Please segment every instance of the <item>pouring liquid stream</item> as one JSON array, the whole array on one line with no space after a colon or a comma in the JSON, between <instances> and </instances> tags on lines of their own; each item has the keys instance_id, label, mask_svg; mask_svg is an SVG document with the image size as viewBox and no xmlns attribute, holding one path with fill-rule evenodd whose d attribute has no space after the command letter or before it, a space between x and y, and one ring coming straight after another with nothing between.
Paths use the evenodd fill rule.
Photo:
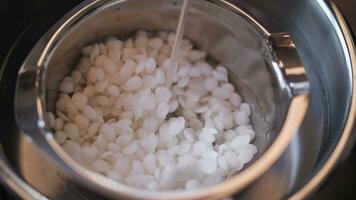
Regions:
<instances>
[{"instance_id":1,"label":"pouring liquid stream","mask_svg":"<svg viewBox=\"0 0 356 200\"><path fill-rule=\"evenodd\" d=\"M179 51L180 46L184 31L185 26L186 18L187 17L190 3L190 0L183 0L182 8L181 9L178 24L176 31L176 34L174 43L171 54L171 60L176 64L177 64Z\"/></svg>"}]
</instances>

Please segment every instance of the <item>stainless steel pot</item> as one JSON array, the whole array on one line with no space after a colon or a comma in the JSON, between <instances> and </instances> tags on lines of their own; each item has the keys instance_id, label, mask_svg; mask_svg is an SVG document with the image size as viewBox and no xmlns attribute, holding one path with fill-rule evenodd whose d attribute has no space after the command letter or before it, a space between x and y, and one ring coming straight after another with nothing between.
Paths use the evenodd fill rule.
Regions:
<instances>
[{"instance_id":1,"label":"stainless steel pot","mask_svg":"<svg viewBox=\"0 0 356 200\"><path fill-rule=\"evenodd\" d=\"M65 18L47 34L48 38L43 38L30 54L20 70L16 94L16 110L18 124L24 133L31 137L38 147L63 169L65 173L76 181L94 191L113 198L148 199L192 199L221 198L242 190L267 170L275 162L288 146L303 120L308 104L309 83L306 78L304 69L289 35L282 33L271 33L251 17L235 6L225 1L218 2L197 0L191 2L190 12L186 24L188 28L185 35L203 49L207 50L210 56L227 66L232 75L232 80L236 81L242 95L252 105L252 122L257 132L256 143L260 151L258 158L238 174L217 185L193 191L150 191L136 189L114 181L86 169L74 162L54 140L51 132L46 125L46 111L54 112L53 108L58 92L58 84L73 68L82 48L88 43L110 35L117 35L121 38L140 28L151 30L174 30L181 5L174 0L127 0L125 1L97 1L83 3L80 8L69 14L69 18Z\"/></svg>"},{"instance_id":2,"label":"stainless steel pot","mask_svg":"<svg viewBox=\"0 0 356 200\"><path fill-rule=\"evenodd\" d=\"M352 62L350 52L346 51L353 51L353 47L347 46L344 38L336 34L339 37L334 37L333 44L337 47L341 47L336 44L344 44L342 49L337 48L338 50L339 60L333 60L339 64L340 68L344 70L340 77L340 81L324 80L327 75L331 76L330 72L325 75L325 71L334 70L329 68L330 64L328 63L322 63L326 65L321 65L317 62L311 62L311 60L315 61L315 59L319 58L317 52L313 51L313 59L304 55L308 55L308 51L305 51L304 46L299 47L297 42L298 49L303 61L303 63L307 63L309 65L306 65L311 84L312 92L312 96L311 107L305 121L298 134L289 147L288 151L284 153L283 157L275 164L274 168L270 169L267 173L252 184L241 195L242 199L244 197L252 198L253 197L258 198L258 195L262 195L266 198L266 192L256 192L269 188L269 193L273 193L270 191L276 191L272 197L281 197L296 188L303 181L308 180L308 176L314 166L317 157L320 149L323 145L323 142L320 142L320 138L328 134L332 130L343 136L347 138L349 137L350 130L342 131L343 123L347 121L349 123L353 123L353 118L349 115L353 109L353 90L352 69ZM55 165L51 164L46 157L41 157L39 153L38 152L34 153L36 158L41 160L46 165L39 169L38 165L34 164L23 158L19 163L23 166L21 172L25 180L32 184L39 191L53 198L58 198L62 194L66 194L70 196L74 194L80 194L87 197L92 197L93 193L89 191L82 188L77 184L67 180L68 176L59 175L44 176L49 180L52 180L53 188L48 189L37 180L33 177L29 174L35 172L40 173L44 171L53 170L57 173L58 169ZM32 53L29 58L31 57L40 58L40 60L34 59L29 59L24 62L31 66L41 65L42 62L47 62L47 56L39 56L42 55L49 55L47 54L42 54L43 45L40 43ZM241 187L236 187L236 185L231 185L224 190L220 190L217 192L225 192L220 194L222 195L227 194L237 189L241 189L257 177L255 177L246 182L242 181L245 184L240 184ZM39 140L41 144L44 144L51 140L50 135L47 134L41 135L37 133L32 135L33 138L38 144ZM273 13L273 9L267 6L263 7L263 3L259 2L255 2L251 1L251 4L255 4L254 6L263 8L266 13L270 12L268 16L279 15ZM235 54L219 55L219 51L215 51L214 55L214 49L210 53L218 59L223 60L227 58L228 62L230 58L234 58L230 55L237 55ZM330 110L336 109L332 106L340 106L338 112L334 115L339 116L344 116L340 122L330 120L333 115ZM329 91L330 85L332 89L336 87L347 88L342 91L337 91L343 94L336 100L333 91ZM312 4L316 10L321 8L321 15L327 8L323 2L319 2L316 4ZM88 5L85 3L81 5L82 6L76 9L86 8L87 9L94 5L98 5L104 2L95 2L92 4ZM233 18L238 20L232 22L229 20L226 21L227 24L232 23L241 23L247 19L239 18ZM67 17L74 21L81 17L80 15L71 15L76 11L72 11L74 12L70 14ZM305 138L312 138L316 145L308 145L308 143L305 139L301 140L299 139L304 137ZM273 185L269 184L269 181L280 181L284 184L278 185ZM42 151L44 150L51 151L53 146L51 147L42 145ZM44 50L50 52L53 50L51 45L46 45ZM309 159L303 162L303 167L299 167L302 165L300 161L303 155ZM257 108L259 107L257 105L255 108L256 113L262 113L265 115L270 112L257 112L262 110ZM267 145L273 138L273 134L269 134L272 135L271 139L261 140ZM332 30L336 30L335 33L340 33L340 27L334 26ZM51 34L49 34L41 41L47 41L51 38ZM75 55L75 51L65 51L70 56ZM27 71L25 67L21 72L26 75L26 73L31 74L31 71ZM22 148L34 148L26 143L25 145L21 145ZM250 99L253 95L246 93L245 94L245 98ZM247 44L242 43L244 47L250 47L251 42L245 43ZM43 71L39 70L36 72L38 76L40 78ZM199 43L199 38L195 41L204 48L204 42ZM51 92L49 89L48 93L47 99L51 99ZM243 77L246 77L247 71L244 75L245 76L238 77L237 76L238 80L243 80ZM267 85L270 86L271 80L264 80ZM312 150L310 154L302 153L306 150ZM32 171L28 171L25 174L25 171L29 169L31 165L33 166ZM217 12L213 12L213 17L222 13ZM65 23L63 27L65 28L71 25L69 23ZM291 28L286 30L292 33L296 32ZM21 152L29 154L29 149L25 149L25 150ZM57 31L55 36L60 36L62 32ZM344 101L346 105L335 105L341 102ZM32 82L31 77L32 76L28 76L26 80ZM328 20L335 20L332 16L328 16ZM63 77L64 73L62 70L60 73L56 73ZM39 88L38 90L44 91L48 88ZM281 173L276 173L276 168L279 168ZM49 44L54 42L55 43L59 41L51 40ZM48 87L50 88L48 89L55 88L55 83L54 85ZM283 147L277 152L282 153L283 151ZM274 102L269 100L264 101L268 104L270 102ZM258 18L263 22L266 18ZM66 41L70 43L71 40L63 40L59 42ZM45 125L40 123L35 127ZM25 124L26 125L33 126L33 123ZM334 124L335 124L333 129L328 129ZM52 100L56 96L52 93ZM62 187L64 186L63 190L59 190L58 188ZM175 194L177 196L170 196L173 198L180 197ZM260 95L267 98L268 98L268 95ZM104 33L110 33L109 31L105 30ZM263 72L265 74L267 73L266 68ZM339 148L343 149L344 143ZM194 34L194 30L191 30L191 34ZM41 108L42 105L37 104L37 106ZM267 106L263 108L271 108L271 106ZM56 153L51 156L56 156L59 154ZM71 195L68 194L67 191L71 191ZM297 34L295 37L301 39ZM42 100L46 98L42 97L39 99ZM93 39L101 35L96 35ZM265 166L265 169L267 169L269 165ZM232 19L226 17L223 19ZM245 30L254 30L248 28ZM59 51L59 53L64 53L63 51ZM45 184L48 184L49 181L46 181ZM52 29L53 33L56 29ZM98 34L97 32L93 32L94 34ZM56 49L62 49L57 47L56 45ZM248 63L244 65L248 67ZM41 104L44 102L36 102ZM259 162L259 158L255 163ZM272 26L273 30L276 27ZM347 34L347 29L344 30ZM274 162L269 162L270 165ZM241 17L241 10L239 15ZM171 28L175 26L172 24ZM301 29L305 32L307 30ZM258 66L261 66L261 62L259 64ZM56 66L54 65L47 65L50 66ZM282 2L281 5L285 5ZM120 10L124 12L124 9ZM90 23L86 25L90 26ZM62 77L58 77L59 80ZM257 86L252 88L258 88ZM35 110L36 113L39 110ZM326 123L329 126L325 126ZM201 197L207 197L202 195ZM233 61L235 59L230 59ZM329 101L332 99L334 101ZM277 127L279 125L274 125ZM273 147L272 145L269 149ZM298 176L301 174L303 176ZM47 104L50 105L50 102ZM283 108L283 105L280 106ZM316 43L320 45L320 43ZM67 165L63 165L64 167ZM304 147L306 148L299 148ZM295 178L298 177L299 179Z\"/></svg>"}]
</instances>

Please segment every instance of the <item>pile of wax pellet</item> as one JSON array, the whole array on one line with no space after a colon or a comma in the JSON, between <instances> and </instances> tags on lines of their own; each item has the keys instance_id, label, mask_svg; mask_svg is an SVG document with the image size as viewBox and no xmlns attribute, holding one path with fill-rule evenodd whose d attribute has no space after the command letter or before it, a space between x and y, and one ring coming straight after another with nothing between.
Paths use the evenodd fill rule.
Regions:
<instances>
[{"instance_id":1,"label":"pile of wax pellet","mask_svg":"<svg viewBox=\"0 0 356 200\"><path fill-rule=\"evenodd\" d=\"M74 70L59 85L60 94L56 103L56 118L52 113L48 113L49 124L55 132L55 139L73 159L85 167L126 185L153 190L189 190L217 184L242 169L244 165L252 159L258 149L251 143L255 135L249 120L251 113L249 104L243 103L240 96L228 79L228 72L223 65L211 66L206 60L206 52L194 48L189 40L183 38L179 55L179 59L176 63L169 58L176 34L161 31L156 34L144 31L138 31L135 36L124 41L110 37L82 49L82 56Z\"/></svg>"}]
</instances>

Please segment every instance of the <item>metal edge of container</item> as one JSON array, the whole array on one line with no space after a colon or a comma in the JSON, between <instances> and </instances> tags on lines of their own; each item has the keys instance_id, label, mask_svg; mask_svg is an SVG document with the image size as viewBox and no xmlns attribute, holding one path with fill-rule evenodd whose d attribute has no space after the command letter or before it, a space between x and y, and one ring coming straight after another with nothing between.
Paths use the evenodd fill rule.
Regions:
<instances>
[{"instance_id":1,"label":"metal edge of container","mask_svg":"<svg viewBox=\"0 0 356 200\"><path fill-rule=\"evenodd\" d=\"M308 183L289 198L292 199L301 199L305 198L318 188L321 182L323 182L329 173L334 169L336 164L340 161L340 158L345 151L353 145L352 135L352 129L353 129L356 111L356 93L355 82L353 82L353 91L350 111L348 116L349 118L346 124L342 135L337 145L329 158L324 165ZM339 36L343 39L344 45L343 43L344 51L347 53L350 67L353 69L356 64L355 46L349 28L340 12L334 3L330 1L330 8L326 3L321 0L318 0L319 5L324 11L328 18L332 23L337 31ZM4 156L1 152L0 161L0 168L3 173L1 173L2 182L8 185L12 191L16 192L19 197L23 199L48 199L34 190L17 175L10 168L7 164ZM353 80L355 81L356 71L352 70Z\"/></svg>"},{"instance_id":2,"label":"metal edge of container","mask_svg":"<svg viewBox=\"0 0 356 200\"><path fill-rule=\"evenodd\" d=\"M258 160L244 170L239 173L237 177L232 178L215 186L210 188L206 188L194 191L185 191L178 193L169 191L156 194L151 192L143 191L133 188L111 181L105 177L98 176L83 168L70 159L62 150L57 154L53 151L54 147L58 150L58 144L54 142L52 136L43 131L45 135L39 142L40 145L44 145L45 149L51 146L52 148L48 155L61 158L59 164L67 169L73 177L78 177L78 182L94 190L103 190L103 193L108 193L108 197L115 197L116 195L138 199L199 199L212 198L217 199L223 196L227 196L237 192L251 183L258 177L268 170L271 165L277 161L279 157L285 150L288 146L301 122L302 118L297 119L297 116L303 116L308 104L306 94L302 94L293 98L288 113L286 120L282 128L279 136L275 139L271 145ZM46 34L51 35L41 53L36 65L36 80L42 79L43 70L38 66L44 66L47 58L46 56L55 45L57 39L68 26L70 26L73 20L81 19L83 13L87 12L89 8L97 6L99 1L90 1L90 5L86 5L89 1L83 1L84 8L77 11L70 15L75 9L70 12L67 16L71 16L67 19L65 18L54 25L51 29L55 28L55 33ZM36 97L35 101L38 111L44 110L41 101L44 97L42 95L43 88L35 89ZM243 16L247 16L246 19L250 21L254 19L244 12L235 5L223 0L220 3L225 3L231 9ZM44 121L43 113L39 112L37 124L41 122L40 128ZM17 117L18 125L19 123L21 128L21 117ZM30 70L21 67L21 71L25 72ZM257 21L253 21L254 24L258 24ZM86 180L80 180L83 176ZM44 142L44 137L48 143ZM59 27L55 26L60 23ZM24 97L16 97L20 99ZM32 133L29 128L29 133Z\"/></svg>"},{"instance_id":3,"label":"metal edge of container","mask_svg":"<svg viewBox=\"0 0 356 200\"><path fill-rule=\"evenodd\" d=\"M347 120L344 127L343 132L337 144L327 160L311 179L303 186L289 197L288 199L294 200L305 199L309 197L318 189L328 176L336 167L342 159L346 157L354 145L355 139L354 128L356 112L356 89L355 85L356 77L356 53L355 44L351 32L347 23L335 3L331 0L326 1L322 0L317 0L316 2L324 12L326 16L333 26L339 37L341 45L345 54L345 58L349 67L352 71L352 98L350 102L350 109L348 113Z\"/></svg>"}]
</instances>

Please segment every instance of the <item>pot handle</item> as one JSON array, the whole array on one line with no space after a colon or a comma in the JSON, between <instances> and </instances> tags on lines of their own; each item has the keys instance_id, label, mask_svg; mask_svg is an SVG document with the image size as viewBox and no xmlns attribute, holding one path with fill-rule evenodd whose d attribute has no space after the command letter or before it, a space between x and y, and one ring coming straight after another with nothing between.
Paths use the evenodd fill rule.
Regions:
<instances>
[{"instance_id":1,"label":"pot handle","mask_svg":"<svg viewBox=\"0 0 356 200\"><path fill-rule=\"evenodd\" d=\"M289 135L282 132L288 127L294 127L288 131L287 131L292 138L301 125L308 108L309 104L309 94L310 86L304 66L299 56L296 48L289 34L281 32L282 33L275 33L270 35L269 39L269 43L272 49L272 66L274 69L275 76L280 88L284 93L282 96L282 100L288 99L290 102L288 110L285 116L285 120L281 130L281 134Z\"/></svg>"},{"instance_id":2,"label":"pot handle","mask_svg":"<svg viewBox=\"0 0 356 200\"><path fill-rule=\"evenodd\" d=\"M280 124L279 135L272 143L265 153L266 157L270 156L274 158L269 161L277 161L279 158L288 147L294 136L297 132L303 121L309 105L309 91L310 87L304 66L298 54L290 35L286 33L274 33L269 36L268 41L271 58L272 72L274 74L277 85L282 93L280 97L282 101L288 102L287 111L284 118L284 122ZM264 155L262 155L260 160L262 161Z\"/></svg>"},{"instance_id":3,"label":"pot handle","mask_svg":"<svg viewBox=\"0 0 356 200\"><path fill-rule=\"evenodd\" d=\"M277 80L280 75L283 80L280 80L280 84L284 84L288 87L290 91L292 96L309 95L309 84L308 80L303 63L301 61L290 35L286 33L275 33L270 35L269 40L271 45L274 63L272 60L272 64L275 69Z\"/></svg>"},{"instance_id":4,"label":"pot handle","mask_svg":"<svg viewBox=\"0 0 356 200\"><path fill-rule=\"evenodd\" d=\"M280 150L284 149L283 152L286 150L294 136L297 132L303 121L309 105L309 94L310 86L304 66L299 56L296 48L289 34L283 32L270 34L268 43L270 46L272 71L273 71L278 86L281 92L281 99L282 103L289 101L289 107L287 107L287 113L285 114L284 121L280 126L280 138L285 138L284 146Z\"/></svg>"}]
</instances>

